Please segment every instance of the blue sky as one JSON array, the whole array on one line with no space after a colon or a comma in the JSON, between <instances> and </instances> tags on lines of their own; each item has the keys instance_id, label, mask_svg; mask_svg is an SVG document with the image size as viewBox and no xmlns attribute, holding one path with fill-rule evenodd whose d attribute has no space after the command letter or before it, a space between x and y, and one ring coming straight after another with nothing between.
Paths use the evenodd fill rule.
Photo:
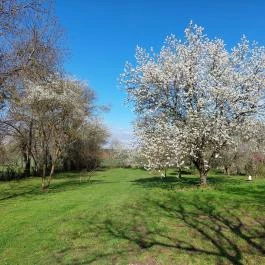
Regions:
<instances>
[{"instance_id":1,"label":"blue sky","mask_svg":"<svg viewBox=\"0 0 265 265\"><path fill-rule=\"evenodd\" d=\"M123 140L129 139L131 134L131 123L134 118L131 108L124 104L126 97L125 92L119 89L117 80L127 60L133 61L136 44L146 48L153 47L158 50L161 46L166 36L173 33L182 38L184 30L190 20L204 27L209 37L219 37L224 39L229 49L240 39L243 33L251 40L255 40L265 46L265 0L229 0L218 1L202 0L198 1L194 0L185 1L169 0L96 0L57 0L57 14L67 33L67 46L70 50L70 55L65 64L66 71L81 79L87 80L90 86L96 91L98 104L111 105L111 111L103 115L104 122L110 129L116 138Z\"/></svg>"}]
</instances>

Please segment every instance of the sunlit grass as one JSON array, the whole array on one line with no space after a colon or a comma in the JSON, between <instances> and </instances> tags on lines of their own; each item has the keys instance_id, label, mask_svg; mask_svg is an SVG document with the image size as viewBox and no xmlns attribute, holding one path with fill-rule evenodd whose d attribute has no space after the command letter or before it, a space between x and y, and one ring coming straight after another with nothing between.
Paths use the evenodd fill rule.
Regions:
<instances>
[{"instance_id":1,"label":"sunlit grass","mask_svg":"<svg viewBox=\"0 0 265 265\"><path fill-rule=\"evenodd\" d=\"M265 180L261 179L250 182L239 176L228 177L220 175L210 175L208 188L199 188L199 178L193 175L186 175L178 181L173 172L165 180L153 176L142 170L134 169L102 169L89 182L87 177L78 173L59 174L53 182L49 191L42 192L39 178L0 183L0 264L20 265L27 264L265 264L265 246L264 242L265 232Z\"/></svg>"}]
</instances>

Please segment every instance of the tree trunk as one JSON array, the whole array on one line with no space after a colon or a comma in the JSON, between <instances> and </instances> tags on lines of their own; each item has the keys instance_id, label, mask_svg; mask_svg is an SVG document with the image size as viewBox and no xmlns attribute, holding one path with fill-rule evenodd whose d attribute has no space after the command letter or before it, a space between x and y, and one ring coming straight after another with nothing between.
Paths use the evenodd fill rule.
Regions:
<instances>
[{"instance_id":1,"label":"tree trunk","mask_svg":"<svg viewBox=\"0 0 265 265\"><path fill-rule=\"evenodd\" d=\"M23 173L25 177L29 177L30 175L30 166L31 168L30 157L28 147L26 144L24 147L23 145L23 166L24 168Z\"/></svg>"},{"instance_id":2,"label":"tree trunk","mask_svg":"<svg viewBox=\"0 0 265 265\"><path fill-rule=\"evenodd\" d=\"M225 175L229 175L229 169L226 165L224 168L225 172Z\"/></svg>"},{"instance_id":3,"label":"tree trunk","mask_svg":"<svg viewBox=\"0 0 265 265\"><path fill-rule=\"evenodd\" d=\"M61 152L59 148L58 148L55 153L55 157L53 160L52 156L50 157L51 161L51 168L47 183L46 187L47 189L50 185L52 178L52 177L54 173L56 163L61 154Z\"/></svg>"},{"instance_id":4,"label":"tree trunk","mask_svg":"<svg viewBox=\"0 0 265 265\"><path fill-rule=\"evenodd\" d=\"M30 171L31 165L30 156L27 156L25 163L24 173L25 177L29 177L30 175Z\"/></svg>"},{"instance_id":5,"label":"tree trunk","mask_svg":"<svg viewBox=\"0 0 265 265\"><path fill-rule=\"evenodd\" d=\"M207 184L207 172L205 170L201 170L200 173L200 185L202 186L206 186Z\"/></svg>"},{"instance_id":6,"label":"tree trunk","mask_svg":"<svg viewBox=\"0 0 265 265\"><path fill-rule=\"evenodd\" d=\"M42 176L41 178L42 182L41 180L41 187L43 191L46 187L45 182L45 176Z\"/></svg>"},{"instance_id":7,"label":"tree trunk","mask_svg":"<svg viewBox=\"0 0 265 265\"><path fill-rule=\"evenodd\" d=\"M33 134L32 136L33 132L32 133L33 129L33 122L31 118L29 129L29 133L28 148L26 168L25 167L27 174L26 176L30 176L31 162L32 146L32 142Z\"/></svg>"},{"instance_id":8,"label":"tree trunk","mask_svg":"<svg viewBox=\"0 0 265 265\"><path fill-rule=\"evenodd\" d=\"M32 134L33 126L33 122L31 119L29 126L28 140L27 145L26 143L24 147L24 151L23 153L25 166L24 169L24 173L25 177L29 177L30 175L31 163L32 145Z\"/></svg>"},{"instance_id":9,"label":"tree trunk","mask_svg":"<svg viewBox=\"0 0 265 265\"><path fill-rule=\"evenodd\" d=\"M23 157L22 161L23 163L24 171L23 173L25 177L28 177L29 176L28 171L28 165L29 167L28 162L28 157L26 149L26 145L24 148L23 146Z\"/></svg>"},{"instance_id":10,"label":"tree trunk","mask_svg":"<svg viewBox=\"0 0 265 265\"><path fill-rule=\"evenodd\" d=\"M207 184L207 173L209 169L207 170L206 171L205 165L203 159L196 159L198 160L193 160L193 162L195 166L198 170L200 175L200 185L202 186L206 186Z\"/></svg>"},{"instance_id":11,"label":"tree trunk","mask_svg":"<svg viewBox=\"0 0 265 265\"><path fill-rule=\"evenodd\" d=\"M179 167L178 166L176 176L177 178L181 178L182 176L181 172L181 168Z\"/></svg>"},{"instance_id":12,"label":"tree trunk","mask_svg":"<svg viewBox=\"0 0 265 265\"><path fill-rule=\"evenodd\" d=\"M42 169L42 176L41 174L42 178L42 181L41 186L43 190L46 189L46 182L45 184L46 176L46 168L45 164L43 164Z\"/></svg>"},{"instance_id":13,"label":"tree trunk","mask_svg":"<svg viewBox=\"0 0 265 265\"><path fill-rule=\"evenodd\" d=\"M52 177L54 173L55 165L55 163L53 163L51 167L50 173L48 179L47 187L49 187L51 182Z\"/></svg>"}]
</instances>

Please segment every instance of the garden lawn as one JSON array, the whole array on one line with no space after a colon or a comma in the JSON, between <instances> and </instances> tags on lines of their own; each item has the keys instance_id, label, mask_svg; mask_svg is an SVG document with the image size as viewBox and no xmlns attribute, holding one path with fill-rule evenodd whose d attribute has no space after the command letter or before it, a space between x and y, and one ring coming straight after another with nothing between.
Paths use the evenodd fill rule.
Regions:
<instances>
[{"instance_id":1,"label":"garden lawn","mask_svg":"<svg viewBox=\"0 0 265 265\"><path fill-rule=\"evenodd\" d=\"M40 191L40 179L34 178L18 181L0 182L0 264L16 265L59 264L128 264L148 265L163 264L265 264L265 180L246 181L245 177L214 175L209 177L209 184L207 188L198 188L199 178L192 175L185 175L180 181L172 174L164 179L150 175L145 171L137 169L103 169L96 172L89 182L86 175L77 173L66 173L58 174L51 184L50 191Z\"/></svg>"}]
</instances>

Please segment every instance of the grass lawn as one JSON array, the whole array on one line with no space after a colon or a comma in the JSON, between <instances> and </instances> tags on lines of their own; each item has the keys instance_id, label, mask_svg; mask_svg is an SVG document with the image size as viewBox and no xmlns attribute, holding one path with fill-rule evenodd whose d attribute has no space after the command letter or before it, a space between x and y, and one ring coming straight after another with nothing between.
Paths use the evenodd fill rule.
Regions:
<instances>
[{"instance_id":1,"label":"grass lawn","mask_svg":"<svg viewBox=\"0 0 265 265\"><path fill-rule=\"evenodd\" d=\"M0 264L20 265L55 264L132 264L136 265L175 264L265 264L265 180L256 180L252 183L245 181L245 177L228 177L217 175L209 177L209 187L202 189L197 187L199 179L192 175L186 175L180 181L172 175L163 180L157 177L150 176L147 172L136 169L102 169L88 182L84 176L80 182L78 173L58 174L52 183L51 189L47 192L40 191L40 179L36 178L10 182L0 183Z\"/></svg>"}]
</instances>

